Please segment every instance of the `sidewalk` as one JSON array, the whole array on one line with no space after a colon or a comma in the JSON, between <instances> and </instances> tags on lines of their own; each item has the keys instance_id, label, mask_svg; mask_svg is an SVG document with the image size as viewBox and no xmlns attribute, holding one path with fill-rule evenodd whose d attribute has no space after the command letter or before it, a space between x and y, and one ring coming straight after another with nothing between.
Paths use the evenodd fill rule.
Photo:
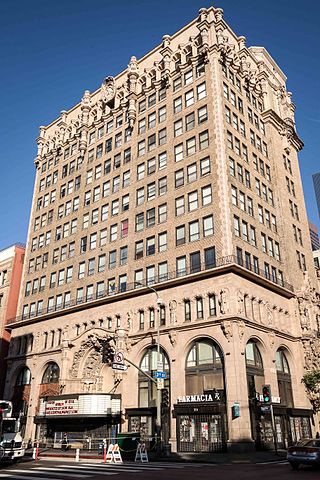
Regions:
<instances>
[{"instance_id":1,"label":"sidewalk","mask_svg":"<svg viewBox=\"0 0 320 480\"><path fill-rule=\"evenodd\" d=\"M286 450L279 450L277 455L272 451L266 451L242 453L200 453L196 454L192 453L171 453L170 456L166 456L156 457L153 452L148 452L150 462L177 462L200 463L225 464L250 464L276 462L282 461L286 459ZM65 452L55 449L39 449L39 459L48 460L75 461L76 452L73 450ZM103 455L98 455L96 451L91 452L84 450L80 450L80 460L88 460L96 462L103 462ZM127 459L125 452L121 452L124 458L124 462L131 462L134 460L134 456L130 455ZM32 451L26 451L26 457L32 456Z\"/></svg>"}]
</instances>

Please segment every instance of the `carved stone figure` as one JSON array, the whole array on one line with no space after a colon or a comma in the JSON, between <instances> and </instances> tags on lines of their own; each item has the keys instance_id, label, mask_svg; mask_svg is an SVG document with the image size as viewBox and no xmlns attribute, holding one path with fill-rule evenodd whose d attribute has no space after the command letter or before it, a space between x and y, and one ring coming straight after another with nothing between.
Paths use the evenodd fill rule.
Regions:
<instances>
[{"instance_id":1,"label":"carved stone figure","mask_svg":"<svg viewBox=\"0 0 320 480\"><path fill-rule=\"evenodd\" d=\"M221 314L226 314L228 310L227 295L227 293L225 289L222 289L220 292L218 302Z\"/></svg>"},{"instance_id":2,"label":"carved stone figure","mask_svg":"<svg viewBox=\"0 0 320 480\"><path fill-rule=\"evenodd\" d=\"M221 328L227 340L230 341L230 339L233 335L232 324L232 322L227 320L223 322L222 321Z\"/></svg>"},{"instance_id":3,"label":"carved stone figure","mask_svg":"<svg viewBox=\"0 0 320 480\"><path fill-rule=\"evenodd\" d=\"M82 359L89 350L93 348L97 351L101 350L101 345L97 337L97 336L92 334L85 340L81 343L80 349L76 352L74 356L73 363L70 370L70 376L77 379L81 359Z\"/></svg>"},{"instance_id":4,"label":"carved stone figure","mask_svg":"<svg viewBox=\"0 0 320 480\"><path fill-rule=\"evenodd\" d=\"M177 341L177 332L175 331L170 331L169 334L169 338L170 342L173 347L176 345Z\"/></svg>"},{"instance_id":5,"label":"carved stone figure","mask_svg":"<svg viewBox=\"0 0 320 480\"><path fill-rule=\"evenodd\" d=\"M238 308L238 312L239 314L243 314L244 312L244 296L243 292L239 290L237 293Z\"/></svg>"},{"instance_id":6,"label":"carved stone figure","mask_svg":"<svg viewBox=\"0 0 320 480\"><path fill-rule=\"evenodd\" d=\"M85 378L92 379L98 375L100 371L101 365L102 365L101 360L102 357L100 352L96 351L93 351L88 357L85 363L85 365L83 371L83 377Z\"/></svg>"},{"instance_id":7,"label":"carved stone figure","mask_svg":"<svg viewBox=\"0 0 320 480\"><path fill-rule=\"evenodd\" d=\"M177 322L176 315L177 302L175 300L171 300L169 303L170 319L170 323L173 324Z\"/></svg>"},{"instance_id":8,"label":"carved stone figure","mask_svg":"<svg viewBox=\"0 0 320 480\"><path fill-rule=\"evenodd\" d=\"M100 98L103 103L107 104L113 100L114 100L116 93L116 89L114 77L110 76L105 78L101 86Z\"/></svg>"}]
</instances>

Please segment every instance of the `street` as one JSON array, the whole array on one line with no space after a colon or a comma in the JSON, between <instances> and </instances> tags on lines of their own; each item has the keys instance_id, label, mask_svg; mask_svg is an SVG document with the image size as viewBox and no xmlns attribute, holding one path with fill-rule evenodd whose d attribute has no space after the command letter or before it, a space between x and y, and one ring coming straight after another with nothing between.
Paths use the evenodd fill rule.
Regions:
<instances>
[{"instance_id":1,"label":"street","mask_svg":"<svg viewBox=\"0 0 320 480\"><path fill-rule=\"evenodd\" d=\"M264 464L234 464L227 465L180 463L167 462L139 463L128 462L116 465L88 462L83 461L79 463L59 461L41 461L35 462L24 462L14 465L2 465L0 472L0 478L16 480L63 480L82 479L99 480L111 476L117 476L118 480L131 479L156 480L166 478L170 480L180 480L193 479L210 480L221 477L225 480L246 480L251 479L268 480L307 479L319 479L319 471L308 467L302 467L297 471L293 471L287 462L279 462Z\"/></svg>"}]
</instances>

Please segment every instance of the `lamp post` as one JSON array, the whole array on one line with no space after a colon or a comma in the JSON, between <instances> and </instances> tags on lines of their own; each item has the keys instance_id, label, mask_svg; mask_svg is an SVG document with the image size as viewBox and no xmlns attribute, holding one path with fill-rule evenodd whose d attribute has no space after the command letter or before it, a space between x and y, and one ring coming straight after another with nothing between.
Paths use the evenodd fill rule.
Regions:
<instances>
[{"instance_id":1,"label":"lamp post","mask_svg":"<svg viewBox=\"0 0 320 480\"><path fill-rule=\"evenodd\" d=\"M157 317L157 372L159 369L161 361L160 352L160 306L162 305L162 301L160 298L156 289L148 285L143 286L145 285L139 284L143 287L147 288L152 291L156 296L157 310L158 313ZM158 437L161 443L161 391L158 387L159 380L157 377L157 385L156 408L157 413L156 420L156 429Z\"/></svg>"}]
</instances>

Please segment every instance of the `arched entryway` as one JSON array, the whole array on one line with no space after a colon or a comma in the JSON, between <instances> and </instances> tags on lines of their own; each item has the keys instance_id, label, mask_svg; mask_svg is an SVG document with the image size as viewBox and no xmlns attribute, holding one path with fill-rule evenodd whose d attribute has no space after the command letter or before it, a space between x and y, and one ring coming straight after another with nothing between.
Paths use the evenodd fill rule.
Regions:
<instances>
[{"instance_id":1,"label":"arched entryway","mask_svg":"<svg viewBox=\"0 0 320 480\"><path fill-rule=\"evenodd\" d=\"M201 338L192 342L186 356L185 371L185 394L179 398L174 410L177 420L177 437L178 451L191 452L215 452L224 450L226 445L226 419L224 373L224 364L222 352L217 343L210 338Z\"/></svg>"}]
</instances>

